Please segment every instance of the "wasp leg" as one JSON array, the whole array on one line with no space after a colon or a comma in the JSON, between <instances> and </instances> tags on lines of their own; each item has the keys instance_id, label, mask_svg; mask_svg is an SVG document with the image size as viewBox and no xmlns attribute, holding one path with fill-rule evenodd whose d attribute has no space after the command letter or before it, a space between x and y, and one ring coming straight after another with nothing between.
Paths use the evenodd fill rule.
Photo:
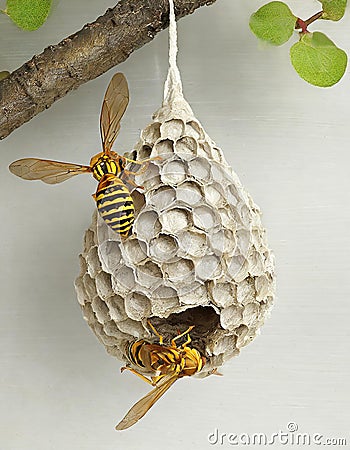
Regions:
<instances>
[{"instance_id":1,"label":"wasp leg","mask_svg":"<svg viewBox=\"0 0 350 450\"><path fill-rule=\"evenodd\" d=\"M189 333L188 335L187 333L187 339L182 345L183 348L187 346L192 340Z\"/></svg>"},{"instance_id":2,"label":"wasp leg","mask_svg":"<svg viewBox=\"0 0 350 450\"><path fill-rule=\"evenodd\" d=\"M155 386L156 386L158 382L166 376L166 374L160 374L162 375L154 376L151 377L153 382L152 384Z\"/></svg>"},{"instance_id":3,"label":"wasp leg","mask_svg":"<svg viewBox=\"0 0 350 450\"><path fill-rule=\"evenodd\" d=\"M159 344L162 345L163 345L163 336L159 334L159 333L156 329L152 324L150 321L147 321L148 324L154 333L159 339Z\"/></svg>"},{"instance_id":4,"label":"wasp leg","mask_svg":"<svg viewBox=\"0 0 350 450\"><path fill-rule=\"evenodd\" d=\"M135 183L135 181L130 178L129 175L134 175L139 173L137 172L135 173L127 170L123 170L123 172L120 178L127 183L137 188L145 189L143 188L145 187L139 185Z\"/></svg>"},{"instance_id":5,"label":"wasp leg","mask_svg":"<svg viewBox=\"0 0 350 450\"><path fill-rule=\"evenodd\" d=\"M194 328L194 326L190 326L189 328L182 333L177 336L176 337L172 339L171 343L172 347L177 348L175 341L187 334ZM192 342L191 341L191 340L188 342L186 340L186 343ZM189 337L188 335L188 339L190 339Z\"/></svg>"},{"instance_id":6,"label":"wasp leg","mask_svg":"<svg viewBox=\"0 0 350 450\"><path fill-rule=\"evenodd\" d=\"M145 188L142 186L138 186L132 179L131 181L130 175L135 176L133 177L143 174L147 169L149 165L149 162L155 160L159 160L163 159L160 157L156 157L140 161L135 161L124 157L124 160L135 164L144 165L137 172L124 169L123 172L121 176L122 178L124 174L124 177L125 181L136 187L143 189Z\"/></svg>"},{"instance_id":7,"label":"wasp leg","mask_svg":"<svg viewBox=\"0 0 350 450\"><path fill-rule=\"evenodd\" d=\"M125 372L123 371L128 370L139 377L144 381L152 385L153 385L153 382L147 378L147 377L136 371L136 370L126 366L125 366L121 368L121 372Z\"/></svg>"},{"instance_id":8,"label":"wasp leg","mask_svg":"<svg viewBox=\"0 0 350 450\"><path fill-rule=\"evenodd\" d=\"M124 173L126 173L130 175L135 175L133 176L139 175L145 172L147 169L149 165L149 161L148 161L142 165L144 166L142 167L137 171L136 172L132 171L131 171L124 169Z\"/></svg>"},{"instance_id":9,"label":"wasp leg","mask_svg":"<svg viewBox=\"0 0 350 450\"><path fill-rule=\"evenodd\" d=\"M128 175L132 175L134 176L143 174L147 169L149 167L149 163L152 161L157 160L162 160L162 158L160 157L153 157L155 158L151 158L140 161L135 161L127 158L123 158L128 162L132 162L130 163L137 164L143 166L137 171L131 171L124 169L124 173L125 173Z\"/></svg>"},{"instance_id":10,"label":"wasp leg","mask_svg":"<svg viewBox=\"0 0 350 450\"><path fill-rule=\"evenodd\" d=\"M129 174L135 175L134 176L143 174L147 169L149 166L149 162L151 161L147 161L142 165L144 166L140 168L137 172L127 171Z\"/></svg>"}]
</instances>

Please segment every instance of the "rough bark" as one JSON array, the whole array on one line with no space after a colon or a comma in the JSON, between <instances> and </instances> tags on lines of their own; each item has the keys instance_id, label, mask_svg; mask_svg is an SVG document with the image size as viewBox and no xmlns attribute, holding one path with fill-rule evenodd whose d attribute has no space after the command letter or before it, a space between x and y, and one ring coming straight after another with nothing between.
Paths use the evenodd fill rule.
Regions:
<instances>
[{"instance_id":1,"label":"rough bark","mask_svg":"<svg viewBox=\"0 0 350 450\"><path fill-rule=\"evenodd\" d=\"M51 105L70 91L77 88L82 84L99 76L114 66L126 60L131 53L153 39L158 32L166 28L169 23L169 9L168 0L120 0L114 8L107 10L105 14L92 23L86 25L78 32L62 40L59 44L50 46L27 62L5 79L0 82L0 139L4 138L17 128ZM192 13L199 7L213 3L217 0L174 0L177 19Z\"/></svg>"}]
</instances>

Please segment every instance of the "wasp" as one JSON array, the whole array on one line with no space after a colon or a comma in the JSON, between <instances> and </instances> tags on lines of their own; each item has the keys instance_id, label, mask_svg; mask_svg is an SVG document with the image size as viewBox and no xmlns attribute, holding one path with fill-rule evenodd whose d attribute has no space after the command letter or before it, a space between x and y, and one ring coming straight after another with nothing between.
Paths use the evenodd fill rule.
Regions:
<instances>
[{"instance_id":1,"label":"wasp","mask_svg":"<svg viewBox=\"0 0 350 450\"><path fill-rule=\"evenodd\" d=\"M100 130L103 151L92 157L89 166L43 159L31 158L20 159L12 163L9 168L12 173L26 180L40 180L49 184L55 184L60 183L76 175L83 173L91 173L98 182L97 190L93 197L96 202L99 213L106 224L123 237L128 237L134 220L134 205L128 184L136 188L138 187L130 177L140 174L147 169L147 163L154 158L137 161L122 156L111 150L120 129L120 123L129 102L129 94L127 81L122 73L116 73L112 78L106 91L102 106L100 117ZM125 166L130 163L141 165L140 170L136 172L128 171Z\"/></svg>"},{"instance_id":2,"label":"wasp","mask_svg":"<svg viewBox=\"0 0 350 450\"><path fill-rule=\"evenodd\" d=\"M159 339L159 344L153 344L143 340L139 340L130 344L127 350L127 359L134 365L139 367L143 370L156 373L149 379L136 370L128 366L121 368L121 371L128 370L135 374L155 388L142 398L132 407L121 421L116 427L117 430L123 430L128 428L135 424L138 420L144 416L147 412L174 383L180 378L193 375L200 371L204 365L206 360L198 350L189 346L191 339L189 332L195 327L191 325L187 330L173 338L170 346L164 345L163 340L163 336L159 334L152 324L148 322L152 330ZM186 335L187 340L178 347L177 341Z\"/></svg>"}]
</instances>

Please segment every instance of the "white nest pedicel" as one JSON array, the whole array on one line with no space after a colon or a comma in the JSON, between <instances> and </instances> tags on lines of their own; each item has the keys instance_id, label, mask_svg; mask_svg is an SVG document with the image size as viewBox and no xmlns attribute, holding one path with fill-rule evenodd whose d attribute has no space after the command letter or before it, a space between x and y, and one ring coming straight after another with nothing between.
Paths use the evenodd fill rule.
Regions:
<instances>
[{"instance_id":1,"label":"white nest pedicel","mask_svg":"<svg viewBox=\"0 0 350 450\"><path fill-rule=\"evenodd\" d=\"M126 345L138 338L152 340L147 322L149 318L166 340L192 325L196 327L191 331L192 345L208 358L201 374L206 374L236 354L256 336L272 305L275 285L273 259L265 239L265 232L261 223L259 210L241 184L237 176L228 165L222 152L205 132L183 96L180 76L176 63L176 27L174 15L171 8L170 33L170 67L165 86L163 106L153 115L153 122L144 129L134 151L136 160L159 156L163 159L151 162L146 172L136 178L138 184L144 186L144 191L132 193L137 213L132 235L123 242L95 213L90 229L86 232L84 249L81 258L81 272L76 281L76 291L86 321L110 354L124 360Z\"/></svg>"}]
</instances>

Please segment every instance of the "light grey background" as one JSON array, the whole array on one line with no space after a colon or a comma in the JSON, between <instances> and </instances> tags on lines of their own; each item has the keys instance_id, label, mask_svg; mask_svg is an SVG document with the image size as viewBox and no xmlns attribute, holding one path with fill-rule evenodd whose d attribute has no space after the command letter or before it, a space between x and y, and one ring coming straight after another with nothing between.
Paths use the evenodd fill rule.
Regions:
<instances>
[{"instance_id":1,"label":"light grey background","mask_svg":"<svg viewBox=\"0 0 350 450\"><path fill-rule=\"evenodd\" d=\"M350 79L348 75L334 88L323 90L308 85L295 74L289 62L289 44L277 49L259 44L248 28L249 15L265 1L219 0L215 5L200 10L179 22L179 63L186 97L208 133L218 144L263 212L270 245L276 254L278 281L278 297L271 317L258 338L224 368L224 377L211 377L205 380L185 379L179 381L139 424L125 432L114 432L114 427L133 403L148 391L148 386L129 373L119 374L120 363L107 355L83 320L72 283L79 271L78 260L84 230L89 226L94 204L91 195L96 186L93 178L81 176L55 187L22 181L8 173L7 165L17 158L33 156L85 163L100 149L98 119L102 98L112 74L117 70L125 72L130 87L131 103L124 118L116 149L124 153L136 143L140 131L160 104L167 67L167 31L161 33L153 42L131 55L127 62L69 95L16 131L1 144L1 220L0 377L1 385L0 450L105 450L114 448L141 449L213 448L206 439L217 427L220 433L272 433L287 429L288 421L297 423L301 432L322 434L326 437L346 437L349 444L349 328L350 274L349 249ZM91 2L78 0L74 2L56 1L53 13L43 28L32 34L19 31L4 17L0 17L1 49L1 69L13 70L45 47L74 32L115 4L114 0ZM339 23L319 23L316 28L326 32L343 49L350 51L349 15ZM290 0L290 4L296 14L306 18L319 10L319 2Z\"/></svg>"}]
</instances>

